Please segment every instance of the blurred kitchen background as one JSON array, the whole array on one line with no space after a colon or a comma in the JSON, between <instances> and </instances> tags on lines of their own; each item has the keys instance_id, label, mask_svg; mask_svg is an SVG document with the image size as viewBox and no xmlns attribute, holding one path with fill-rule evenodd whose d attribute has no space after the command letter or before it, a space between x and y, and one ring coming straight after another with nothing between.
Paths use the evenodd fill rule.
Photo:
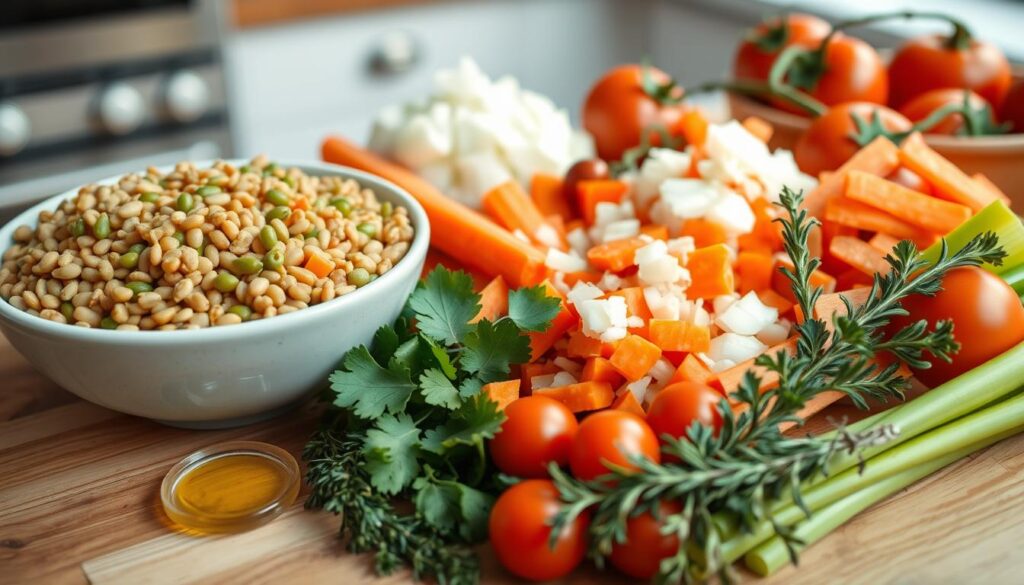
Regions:
<instances>
[{"instance_id":1,"label":"blurred kitchen background","mask_svg":"<svg viewBox=\"0 0 1024 585\"><path fill-rule=\"evenodd\" d=\"M320 140L331 131L365 141L375 112L384 105L406 101L429 90L433 73L470 54L490 76L515 75L524 87L544 93L575 116L590 84L609 66L648 58L686 84L724 77L743 29L786 8L815 12L831 20L902 7L952 12L1005 50L1011 61L1024 62L1024 2L1007 0L843 0L792 2L757 0L4 0L0 9L0 223L31 202L81 183L153 164L264 153L280 160L317 157ZM945 30L940 24L896 23L862 31L860 37L884 47L926 30Z\"/></svg>"}]
</instances>

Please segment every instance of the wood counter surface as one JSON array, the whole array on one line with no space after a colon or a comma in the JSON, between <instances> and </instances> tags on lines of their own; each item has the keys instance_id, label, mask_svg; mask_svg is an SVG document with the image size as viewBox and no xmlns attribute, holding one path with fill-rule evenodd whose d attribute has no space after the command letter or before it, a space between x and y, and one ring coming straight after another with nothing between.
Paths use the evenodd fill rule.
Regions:
<instances>
[{"instance_id":1,"label":"wood counter surface","mask_svg":"<svg viewBox=\"0 0 1024 585\"><path fill-rule=\"evenodd\" d=\"M185 431L109 411L71 396L37 373L0 336L0 472L0 583L128 583L331 583L358 585L410 583L408 572L377 580L366 557L349 555L335 536L339 521L327 513L303 511L300 504L268 525L244 534L198 538L173 531L161 513L158 492L161 479L174 462L198 448L228 440L251 439L275 443L297 455L315 422L316 412L309 406L268 422L237 429L217 431ZM870 583L874 584L1019 583L1024 567L1024 505L1024 435L1005 441L949 467L868 510L802 555L800 568L786 568L772 579L758 580L746 575L743 581L764 584ZM522 583L500 570L490 555L484 554L486 585ZM567 583L622 583L613 572L578 571Z\"/></svg>"}]
</instances>

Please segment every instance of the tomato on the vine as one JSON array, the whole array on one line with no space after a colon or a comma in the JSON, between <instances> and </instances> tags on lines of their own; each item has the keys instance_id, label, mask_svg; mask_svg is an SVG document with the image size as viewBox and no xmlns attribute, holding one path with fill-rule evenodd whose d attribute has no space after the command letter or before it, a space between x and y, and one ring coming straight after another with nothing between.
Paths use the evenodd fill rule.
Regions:
<instances>
[{"instance_id":1,"label":"tomato on the vine","mask_svg":"<svg viewBox=\"0 0 1024 585\"><path fill-rule=\"evenodd\" d=\"M685 437L688 429L694 421L712 428L717 433L723 423L717 407L722 398L721 394L709 386L694 382L684 381L667 386L658 392L650 405L646 417L648 423L659 439L666 435L676 438Z\"/></svg>"},{"instance_id":2,"label":"tomato on the vine","mask_svg":"<svg viewBox=\"0 0 1024 585\"><path fill-rule=\"evenodd\" d=\"M949 88L970 89L998 109L1003 103L1011 82L1011 72L1009 64L1003 52L995 45L959 34L952 35L927 35L912 39L898 49L888 68L891 87L890 102L893 107L900 108L914 97L934 89Z\"/></svg>"},{"instance_id":3,"label":"tomato on the vine","mask_svg":"<svg viewBox=\"0 0 1024 585\"><path fill-rule=\"evenodd\" d=\"M932 323L939 320L953 320L953 336L960 345L960 349L949 363L938 359L931 359L932 368L915 370L915 374L922 382L934 387L970 370L1010 349L1024 340L1024 307L1016 293L1003 279L978 267L960 267L948 271L942 281L942 290L933 297L913 295L904 299L902 305L910 314L893 319L886 331L892 334L924 318Z\"/></svg>"},{"instance_id":4,"label":"tomato on the vine","mask_svg":"<svg viewBox=\"0 0 1024 585\"><path fill-rule=\"evenodd\" d=\"M786 69L785 80L789 84L828 106L853 102L865 102L885 104L888 98L889 84L884 63L875 49L869 44L859 39L838 33L822 42L827 43L823 52L812 49L803 51ZM791 103L777 103L780 108L799 114L807 115L805 110ZM778 65L785 68L785 62Z\"/></svg>"},{"instance_id":5,"label":"tomato on the vine","mask_svg":"<svg viewBox=\"0 0 1024 585\"><path fill-rule=\"evenodd\" d=\"M884 106L872 103L854 102L834 106L813 121L800 137L794 148L794 158L803 172L816 176L821 172L834 170L848 160L861 148L879 136L886 135L897 137L912 130L912 124L905 116Z\"/></svg>"},{"instance_id":6,"label":"tomato on the vine","mask_svg":"<svg viewBox=\"0 0 1024 585\"><path fill-rule=\"evenodd\" d=\"M604 410L591 415L584 419L580 425L570 452L570 469L575 477L582 480L591 480L610 472L605 462L627 469L636 470L637 466L630 460L640 455L654 462L660 462L660 453L658 441L650 426L640 416L621 410Z\"/></svg>"},{"instance_id":7,"label":"tomato on the vine","mask_svg":"<svg viewBox=\"0 0 1024 585\"><path fill-rule=\"evenodd\" d=\"M674 131L685 109L681 102L683 91L665 72L650 66L632 65L622 65L611 70L598 80L590 90L584 102L582 115L583 127L594 137L597 154L606 161L618 161L626 150L640 145L645 135L652 145L661 145L661 135L658 129L668 132Z\"/></svg>"},{"instance_id":8,"label":"tomato on the vine","mask_svg":"<svg viewBox=\"0 0 1024 585\"><path fill-rule=\"evenodd\" d=\"M568 574L582 562L586 552L586 535L589 524L588 512L582 513L560 531L553 547L549 546L552 529L550 523L558 512L561 504L558 490L551 480L532 479L521 482L508 489L497 499L489 517L489 534L491 544L500 563L512 573L522 578L537 581L557 579Z\"/></svg>"},{"instance_id":9,"label":"tomato on the vine","mask_svg":"<svg viewBox=\"0 0 1024 585\"><path fill-rule=\"evenodd\" d=\"M827 35L830 29L829 23L822 19L812 15L801 13L789 13L783 18L777 17L761 23L749 30L738 47L734 58L733 71L735 79L747 79L767 82L771 68L781 51L787 47L795 45L811 49L816 48Z\"/></svg>"},{"instance_id":10,"label":"tomato on the vine","mask_svg":"<svg viewBox=\"0 0 1024 585\"><path fill-rule=\"evenodd\" d=\"M978 128L980 134L987 134L986 130L994 127L995 122L991 107L982 97L973 92L955 88L930 90L915 97L898 110L913 123L922 122L938 110L951 107L964 108L965 96L967 113L971 120L967 120L963 113L949 113L933 126L923 129L926 134L935 134L954 135L967 133L969 129Z\"/></svg>"},{"instance_id":11,"label":"tomato on the vine","mask_svg":"<svg viewBox=\"0 0 1024 585\"><path fill-rule=\"evenodd\" d=\"M504 473L525 478L542 478L548 476L547 466L551 461L562 467L568 463L570 447L578 428L577 420L571 411L562 403L546 396L536 395L517 399L505 408L506 419L500 430L490 442L490 453L497 467Z\"/></svg>"},{"instance_id":12,"label":"tomato on the vine","mask_svg":"<svg viewBox=\"0 0 1024 585\"><path fill-rule=\"evenodd\" d=\"M681 504L675 501L663 501L659 502L657 519L649 511L629 518L626 525L626 542L614 544L609 559L613 566L626 575L639 579L651 579L657 572L662 560L675 554L680 546L677 534L662 535L663 522L667 516L679 513L682 509Z\"/></svg>"}]
</instances>

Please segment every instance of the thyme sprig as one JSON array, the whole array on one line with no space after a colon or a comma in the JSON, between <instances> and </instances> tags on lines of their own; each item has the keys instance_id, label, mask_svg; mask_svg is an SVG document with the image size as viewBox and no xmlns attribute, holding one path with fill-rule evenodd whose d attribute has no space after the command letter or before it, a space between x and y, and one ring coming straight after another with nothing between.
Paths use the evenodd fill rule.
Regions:
<instances>
[{"instance_id":1,"label":"thyme sprig","mask_svg":"<svg viewBox=\"0 0 1024 585\"><path fill-rule=\"evenodd\" d=\"M858 307L846 301L846 314L834 318L830 326L812 311L823 290L809 283L820 262L809 253L808 239L817 222L801 208L802 196L785 188L780 196L785 250L794 264L787 272L798 304L806 318L798 327L796 351L764 354L755 361L761 372L777 374L778 386L761 393L761 374L748 370L732 397L738 408L723 399L717 407L724 423L717 434L696 422L682 439L668 441L663 448L665 464L637 458L638 472L611 467L609 476L588 482L575 479L555 468L550 469L565 504L555 519L553 534L585 510L592 510L590 555L599 565L615 543L625 541L627 519L645 512L658 513L660 501L675 500L682 511L663 517L663 531L677 536L681 545L675 555L662 561L656 583L692 582L716 574L728 581L731 558L724 558L721 518L732 518L743 531L762 521L772 521L771 504L786 495L809 515L800 497L806 481L827 474L830 461L841 453L856 454L863 448L890 440L899 430L882 425L857 433L841 427L832 438L784 436L778 426L785 422L803 422L796 414L812 397L829 390L841 391L863 408L869 399L901 398L908 383L896 364L881 366L874 361L875 350L884 349L916 366L924 365L923 351L945 360L958 349L950 322L939 322L930 330L924 320L887 338L882 330L892 317L906 314L899 301L912 294L934 295L940 288L943 275L954 267L1000 262L1004 254L994 233L983 234L952 255L944 245L934 264L922 260L912 242L901 242L886 259L891 271L875 275L868 299ZM785 538L791 538L786 527L775 524L776 531Z\"/></svg>"}]
</instances>

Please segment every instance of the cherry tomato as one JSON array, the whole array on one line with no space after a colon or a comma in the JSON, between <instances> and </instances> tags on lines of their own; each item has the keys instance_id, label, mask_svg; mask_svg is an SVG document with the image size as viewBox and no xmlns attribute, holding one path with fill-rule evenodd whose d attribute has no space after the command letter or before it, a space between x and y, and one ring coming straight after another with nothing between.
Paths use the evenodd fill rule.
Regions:
<instances>
[{"instance_id":1,"label":"cherry tomato","mask_svg":"<svg viewBox=\"0 0 1024 585\"><path fill-rule=\"evenodd\" d=\"M697 421L701 424L712 427L716 433L721 428L722 422L717 406L723 396L708 385L687 381L669 385L657 393L648 410L646 420L659 439L666 434L676 438L684 437L692 422Z\"/></svg>"},{"instance_id":2,"label":"cherry tomato","mask_svg":"<svg viewBox=\"0 0 1024 585\"><path fill-rule=\"evenodd\" d=\"M1019 133L1024 133L1024 80L1018 82L1012 87L1007 95L1000 111L1000 121L1010 123L1012 132Z\"/></svg>"},{"instance_id":3,"label":"cherry tomato","mask_svg":"<svg viewBox=\"0 0 1024 585\"><path fill-rule=\"evenodd\" d=\"M587 95L583 108L582 118L584 127L594 138L598 155L604 160L615 161L621 159L625 151L641 144L644 132L648 132L652 144L660 144L660 134L651 130L659 126L669 131L675 129L685 109L680 103L666 103L649 94L644 87L644 67L637 65L624 65L612 69L596 82ZM671 82L671 78L664 72L649 66L647 72L655 84L662 86ZM668 90L667 102L674 102L682 97L682 88Z\"/></svg>"},{"instance_id":4,"label":"cherry tomato","mask_svg":"<svg viewBox=\"0 0 1024 585\"><path fill-rule=\"evenodd\" d=\"M545 396L535 395L514 400L505 410L506 418L499 432L490 443L490 453L499 470L511 475L526 478L547 478L547 464L552 461L561 466L568 465L570 447L578 428L578 423L572 412L561 402Z\"/></svg>"},{"instance_id":5,"label":"cherry tomato","mask_svg":"<svg viewBox=\"0 0 1024 585\"><path fill-rule=\"evenodd\" d=\"M679 546L678 536L674 534L666 535L661 533L664 519L669 515L678 514L683 508L677 501L661 501L659 505L658 519L648 512L629 518L626 527L626 542L614 544L609 559L612 565L624 574L639 579L650 580L657 572L661 561L675 554Z\"/></svg>"},{"instance_id":6,"label":"cherry tomato","mask_svg":"<svg viewBox=\"0 0 1024 585\"><path fill-rule=\"evenodd\" d=\"M929 195L934 195L931 185L916 173L906 168L901 166L885 178L907 188ZM840 290L848 290L846 289L837 289Z\"/></svg>"},{"instance_id":7,"label":"cherry tomato","mask_svg":"<svg viewBox=\"0 0 1024 585\"><path fill-rule=\"evenodd\" d=\"M948 37L943 35L927 35L912 39L898 49L889 66L890 102L893 107L900 108L916 96L934 89L947 88L958 88L972 90L996 108L1002 106L1011 82L1011 72L1009 64L1003 52L993 44L973 39L969 40L965 48L950 47Z\"/></svg>"},{"instance_id":8,"label":"cherry tomato","mask_svg":"<svg viewBox=\"0 0 1024 585\"><path fill-rule=\"evenodd\" d=\"M521 482L506 490L497 500L490 514L489 523L490 542L501 564L512 573L522 578L535 581L543 581L557 579L568 574L582 562L586 552L586 535L589 524L589 515L585 511L561 531L553 548L548 545L552 529L550 523L560 508L559 492L552 481L534 479Z\"/></svg>"},{"instance_id":9,"label":"cherry tomato","mask_svg":"<svg viewBox=\"0 0 1024 585\"><path fill-rule=\"evenodd\" d=\"M760 24L750 30L738 47L734 60L733 71L735 79L748 79L760 81L767 81L772 66L781 51L789 46L796 45L811 49L817 47L830 31L830 25L824 20L812 15L801 13L790 13L785 16L785 20L775 18Z\"/></svg>"},{"instance_id":10,"label":"cherry tomato","mask_svg":"<svg viewBox=\"0 0 1024 585\"><path fill-rule=\"evenodd\" d=\"M604 160L598 159L590 159L578 161L570 167L565 176L563 182L563 195L569 203L570 207L577 211L578 203L578 198L577 187L579 182L587 180L602 180L610 178L610 169L608 164Z\"/></svg>"},{"instance_id":11,"label":"cherry tomato","mask_svg":"<svg viewBox=\"0 0 1024 585\"><path fill-rule=\"evenodd\" d=\"M629 460L636 456L643 456L655 462L660 462L660 452L656 436L650 427L641 417L629 412L618 410L604 410L588 416L580 425L570 453L570 469L577 479L588 480L610 473L606 462L631 470L638 468Z\"/></svg>"},{"instance_id":12,"label":"cherry tomato","mask_svg":"<svg viewBox=\"0 0 1024 585\"><path fill-rule=\"evenodd\" d=\"M884 63L875 49L863 40L837 33L828 43L821 67L821 74L809 85L802 84L797 73L791 70L786 79L798 88L824 104L829 106L851 102L868 102L885 105L888 97L888 80ZM807 115L803 109L787 102L778 104L782 109L803 115Z\"/></svg>"},{"instance_id":13,"label":"cherry tomato","mask_svg":"<svg viewBox=\"0 0 1024 585\"><path fill-rule=\"evenodd\" d=\"M943 280L943 290L933 297L915 295L902 300L903 307L909 312L909 316L894 319L887 330L891 334L921 319L926 319L931 323L942 319L952 320L954 324L953 335L962 347L950 363L936 359L931 360L932 368L915 371L915 375L923 382L933 387L943 383L999 355L1024 340L1024 308L1014 290L1001 278L977 267L961 267L948 271Z\"/></svg>"},{"instance_id":14,"label":"cherry tomato","mask_svg":"<svg viewBox=\"0 0 1024 585\"><path fill-rule=\"evenodd\" d=\"M863 146L875 138L877 133L869 129L865 132L859 128L854 116L869 127L876 114L883 129L889 132L908 132L913 126L903 115L884 106L872 103L855 102L831 107L827 112L814 120L801 136L794 148L794 156L799 167L806 173L816 176L821 172L835 170L850 158Z\"/></svg>"},{"instance_id":15,"label":"cherry tomato","mask_svg":"<svg viewBox=\"0 0 1024 585\"><path fill-rule=\"evenodd\" d=\"M899 111L913 123L918 123L927 118L938 109L953 105L961 106L963 102L965 90L953 88L932 90L918 95L906 103ZM963 133L966 123L962 114L954 113L946 116L936 125L923 131L928 134L934 134L955 135ZM989 122L994 123L989 104L980 96L972 92L968 96L968 105L971 110L978 111L988 108Z\"/></svg>"}]
</instances>

